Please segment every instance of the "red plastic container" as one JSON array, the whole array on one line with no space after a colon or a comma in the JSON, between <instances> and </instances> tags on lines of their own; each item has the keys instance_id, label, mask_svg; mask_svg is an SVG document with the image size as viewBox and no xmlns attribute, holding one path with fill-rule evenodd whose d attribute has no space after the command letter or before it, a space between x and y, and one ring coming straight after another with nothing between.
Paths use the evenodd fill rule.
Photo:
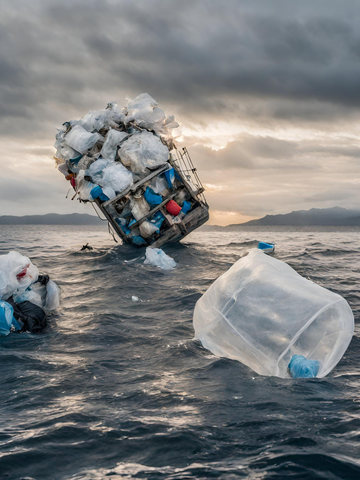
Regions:
<instances>
[{"instance_id":1,"label":"red plastic container","mask_svg":"<svg viewBox=\"0 0 360 480\"><path fill-rule=\"evenodd\" d=\"M176 216L180 213L181 209L181 208L174 200L170 200L166 205L166 208L169 213L174 216Z\"/></svg>"}]
</instances>

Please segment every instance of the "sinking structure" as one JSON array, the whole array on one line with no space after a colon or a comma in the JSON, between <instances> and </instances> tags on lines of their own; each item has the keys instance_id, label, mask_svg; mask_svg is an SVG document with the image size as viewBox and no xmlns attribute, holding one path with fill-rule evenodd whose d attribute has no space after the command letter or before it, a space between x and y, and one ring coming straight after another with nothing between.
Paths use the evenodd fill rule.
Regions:
<instances>
[{"instance_id":1,"label":"sinking structure","mask_svg":"<svg viewBox=\"0 0 360 480\"><path fill-rule=\"evenodd\" d=\"M186 148L177 149L171 131L178 126L173 116L168 116L157 106L157 102L147 94L142 94L132 100L121 110L116 103L111 103L103 110L90 112L78 121L66 122L56 135L55 147L57 151L54 157L58 168L70 182L75 191L74 197L83 202L92 202L116 234L126 243L141 246L159 247L168 242L177 242L207 221L209 217L209 208L205 199L203 187Z\"/></svg>"}]
</instances>

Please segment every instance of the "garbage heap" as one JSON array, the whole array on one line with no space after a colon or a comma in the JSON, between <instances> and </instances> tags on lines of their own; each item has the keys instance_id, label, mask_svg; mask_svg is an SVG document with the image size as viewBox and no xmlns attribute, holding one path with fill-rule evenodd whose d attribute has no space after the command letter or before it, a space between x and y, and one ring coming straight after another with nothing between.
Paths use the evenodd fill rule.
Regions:
<instances>
[{"instance_id":1,"label":"garbage heap","mask_svg":"<svg viewBox=\"0 0 360 480\"><path fill-rule=\"evenodd\" d=\"M206 203L196 196L203 192L202 185L194 184L190 175L195 169L189 169L186 178L176 166L171 153L175 146L171 131L179 125L172 116L167 116L150 95L144 93L127 103L126 107L120 109L116 103L109 103L105 109L97 111L91 111L79 120L66 121L57 133L55 143L56 153L54 157L58 170L63 173L76 192L73 198L77 197L82 202L96 202L114 229L125 242L145 246L151 245L173 225L182 224L184 233L188 233L183 220L191 211L200 206L205 207L207 213L202 215L201 224L208 219L208 208ZM192 219L192 227L197 228L196 222Z\"/></svg>"},{"instance_id":2,"label":"garbage heap","mask_svg":"<svg viewBox=\"0 0 360 480\"><path fill-rule=\"evenodd\" d=\"M31 262L29 258L15 251L12 251L5 255L0 255L0 335L7 335L12 332L25 332L38 333L47 325L47 313L57 309L60 301L60 291L58 286L50 279L48 275L40 275L36 266Z\"/></svg>"}]
</instances>

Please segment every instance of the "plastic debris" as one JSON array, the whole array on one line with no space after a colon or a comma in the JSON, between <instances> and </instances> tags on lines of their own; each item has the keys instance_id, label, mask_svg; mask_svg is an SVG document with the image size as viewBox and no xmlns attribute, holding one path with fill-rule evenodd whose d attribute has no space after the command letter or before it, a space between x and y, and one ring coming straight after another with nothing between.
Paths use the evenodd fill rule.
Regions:
<instances>
[{"instance_id":1,"label":"plastic debris","mask_svg":"<svg viewBox=\"0 0 360 480\"><path fill-rule=\"evenodd\" d=\"M143 264L149 264L160 268L165 270L169 270L175 268L177 264L174 259L170 257L161 249L157 248L153 248L147 247L146 252L146 258Z\"/></svg>"},{"instance_id":2,"label":"plastic debris","mask_svg":"<svg viewBox=\"0 0 360 480\"><path fill-rule=\"evenodd\" d=\"M201 341L204 347L216 355L235 359L245 364L261 375L272 375L285 378L290 376L288 367L294 355L302 355L308 361L318 361L320 366L316 377L324 377L333 369L343 356L351 340L354 329L354 316L346 300L340 296L302 277L287 264L264 254L260 249L252 249L248 255L235 263L226 273L219 277L197 303L194 312L194 321L195 337Z\"/></svg>"},{"instance_id":3,"label":"plastic debris","mask_svg":"<svg viewBox=\"0 0 360 480\"><path fill-rule=\"evenodd\" d=\"M137 302L139 301L139 298L136 296L132 296L132 301Z\"/></svg>"},{"instance_id":4,"label":"plastic debris","mask_svg":"<svg viewBox=\"0 0 360 480\"><path fill-rule=\"evenodd\" d=\"M167 146L162 143L160 139L151 133L146 131L142 132L132 136L120 145L119 154L122 164L130 168L132 172L141 174L144 173L146 168L154 168L164 164L169 160L169 151Z\"/></svg>"},{"instance_id":5,"label":"plastic debris","mask_svg":"<svg viewBox=\"0 0 360 480\"><path fill-rule=\"evenodd\" d=\"M5 255L0 255L0 300L7 300L11 295L23 293L32 283L37 281L39 273L37 267L33 265L29 258L22 255L14 250Z\"/></svg>"},{"instance_id":6,"label":"plastic debris","mask_svg":"<svg viewBox=\"0 0 360 480\"><path fill-rule=\"evenodd\" d=\"M290 362L288 367L291 375L294 378L315 378L317 375L320 368L320 362L315 360L308 360L302 355L293 355Z\"/></svg>"},{"instance_id":7,"label":"plastic debris","mask_svg":"<svg viewBox=\"0 0 360 480\"><path fill-rule=\"evenodd\" d=\"M0 301L0 335L6 336L12 331L19 331L20 327L13 315L14 311L12 306L8 302Z\"/></svg>"},{"instance_id":8,"label":"plastic debris","mask_svg":"<svg viewBox=\"0 0 360 480\"><path fill-rule=\"evenodd\" d=\"M179 153L172 137L172 130L178 126L173 116L166 116L163 110L159 108L156 101L146 92L131 100L121 109L115 102L109 103L105 109L88 112L82 119L66 121L57 132L55 144L56 152L54 156L56 167L70 183L75 192L70 198L77 199L81 202L94 202L106 218L113 230L124 242L140 246L154 245L158 247L169 241L178 241L208 220L208 206L203 195L204 190L185 147ZM186 215L190 211L195 212L187 220ZM193 192L189 188L191 182Z\"/></svg>"},{"instance_id":9,"label":"plastic debris","mask_svg":"<svg viewBox=\"0 0 360 480\"><path fill-rule=\"evenodd\" d=\"M5 334L1 328L10 328L12 323L14 330L20 329L24 331L40 331L46 324L46 316L45 311L52 311L59 307L60 299L60 291L58 286L46 275L40 275L36 266L32 264L29 258L24 256L17 252L12 251L5 255L0 255L0 329L0 333ZM10 309L15 319L19 323L14 323L10 317ZM4 327L6 321L7 327Z\"/></svg>"},{"instance_id":10,"label":"plastic debris","mask_svg":"<svg viewBox=\"0 0 360 480\"><path fill-rule=\"evenodd\" d=\"M76 152L83 153L92 148L97 142L104 138L98 133L90 133L83 128L79 125L76 125L66 134L65 139L66 144L75 150Z\"/></svg>"}]
</instances>

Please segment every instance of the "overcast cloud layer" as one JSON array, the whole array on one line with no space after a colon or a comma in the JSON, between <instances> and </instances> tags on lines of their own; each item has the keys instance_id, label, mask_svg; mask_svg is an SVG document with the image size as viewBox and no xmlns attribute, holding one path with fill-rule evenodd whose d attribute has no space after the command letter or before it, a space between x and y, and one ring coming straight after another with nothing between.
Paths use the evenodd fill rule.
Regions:
<instances>
[{"instance_id":1,"label":"overcast cloud layer","mask_svg":"<svg viewBox=\"0 0 360 480\"><path fill-rule=\"evenodd\" d=\"M0 214L67 213L75 211L93 213L91 207L64 199L69 186L55 169L52 158L55 129L67 120L80 117L90 110L103 108L110 100L125 104L125 99L148 91L168 114L174 114L181 125L181 145L187 145L207 189L212 223L225 224L243 221L270 213L284 213L297 209L336 206L359 208L360 141L358 131L360 116L360 33L359 29L360 11L358 1L293 1L175 0L70 0L15 0L0 3Z\"/></svg>"}]
</instances>

